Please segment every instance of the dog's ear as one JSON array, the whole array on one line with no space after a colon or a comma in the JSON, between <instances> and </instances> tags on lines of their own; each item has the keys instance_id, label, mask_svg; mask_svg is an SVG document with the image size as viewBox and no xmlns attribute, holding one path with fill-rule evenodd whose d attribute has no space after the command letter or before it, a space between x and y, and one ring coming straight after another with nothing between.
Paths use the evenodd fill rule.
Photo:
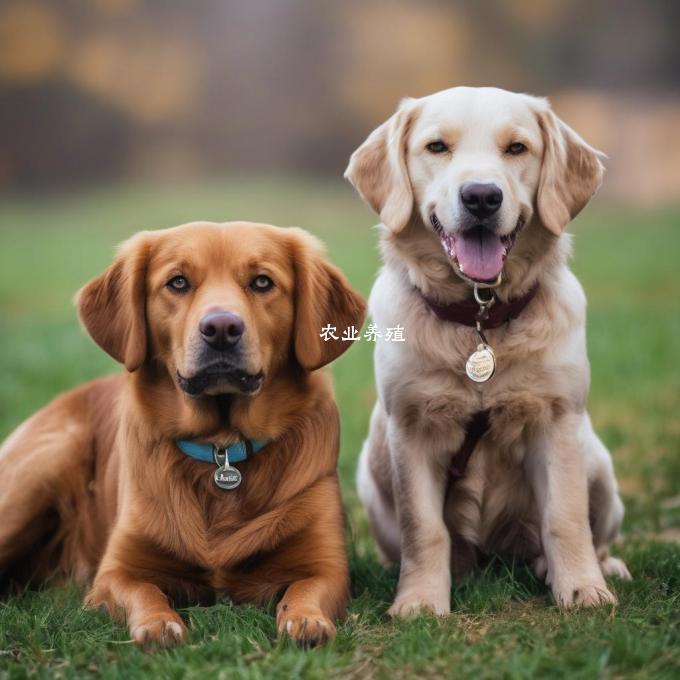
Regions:
<instances>
[{"instance_id":1,"label":"dog's ear","mask_svg":"<svg viewBox=\"0 0 680 680\"><path fill-rule=\"evenodd\" d=\"M391 230L396 233L402 230L408 222L413 211L413 193L406 163L406 153L409 133L416 115L415 99L404 99L396 113L388 120L373 131L366 140L352 155L344 175L368 204L380 217L382 222Z\"/></svg>"},{"instance_id":2,"label":"dog's ear","mask_svg":"<svg viewBox=\"0 0 680 680\"><path fill-rule=\"evenodd\" d=\"M350 285L340 270L328 261L323 247L317 239L300 229L289 229L292 239L292 255L295 272L295 322L293 334L293 347L298 363L306 370L313 371L333 361L342 354L352 345L351 341L340 340L344 331L352 326L360 333L366 313L366 302ZM323 329L329 326L335 329L334 334L338 339L323 339Z\"/></svg>"},{"instance_id":3,"label":"dog's ear","mask_svg":"<svg viewBox=\"0 0 680 680\"><path fill-rule=\"evenodd\" d=\"M556 116L545 104L536 112L544 143L543 160L536 201L538 214L544 226L555 235L559 235L570 221L582 210L601 185L604 172L604 167L600 160L604 155L586 143L579 135Z\"/></svg>"},{"instance_id":4,"label":"dog's ear","mask_svg":"<svg viewBox=\"0 0 680 680\"><path fill-rule=\"evenodd\" d=\"M99 346L131 372L139 368L147 357L146 302L146 277L150 246L148 234L142 232L122 244L114 261L106 271L88 283L77 293L76 302L81 321L88 333Z\"/></svg>"}]
</instances>

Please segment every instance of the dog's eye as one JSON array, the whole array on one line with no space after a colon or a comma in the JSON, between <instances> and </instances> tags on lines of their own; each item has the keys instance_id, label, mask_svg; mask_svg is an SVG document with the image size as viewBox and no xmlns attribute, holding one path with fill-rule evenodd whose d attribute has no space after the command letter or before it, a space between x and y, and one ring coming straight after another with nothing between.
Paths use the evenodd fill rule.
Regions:
<instances>
[{"instance_id":1,"label":"dog's eye","mask_svg":"<svg viewBox=\"0 0 680 680\"><path fill-rule=\"evenodd\" d=\"M442 140L437 140L426 145L426 149L432 153L438 154L443 153L449 150L449 148Z\"/></svg>"},{"instance_id":2,"label":"dog's eye","mask_svg":"<svg viewBox=\"0 0 680 680\"><path fill-rule=\"evenodd\" d=\"M185 277L181 276L175 276L166 283L166 287L167 287L174 292L183 293L189 290L190 286L189 281Z\"/></svg>"},{"instance_id":3,"label":"dog's eye","mask_svg":"<svg viewBox=\"0 0 680 680\"><path fill-rule=\"evenodd\" d=\"M271 289L274 284L271 278L263 274L257 276L251 281L250 286L251 289L256 292L265 292Z\"/></svg>"},{"instance_id":4,"label":"dog's eye","mask_svg":"<svg viewBox=\"0 0 680 680\"><path fill-rule=\"evenodd\" d=\"M439 154L448 151L449 147L441 140L437 140L426 145L426 149L432 153Z\"/></svg>"},{"instance_id":5,"label":"dog's eye","mask_svg":"<svg viewBox=\"0 0 680 680\"><path fill-rule=\"evenodd\" d=\"M519 155L527 151L527 147L523 143L519 142L514 142L507 147L506 152L511 155Z\"/></svg>"}]
</instances>

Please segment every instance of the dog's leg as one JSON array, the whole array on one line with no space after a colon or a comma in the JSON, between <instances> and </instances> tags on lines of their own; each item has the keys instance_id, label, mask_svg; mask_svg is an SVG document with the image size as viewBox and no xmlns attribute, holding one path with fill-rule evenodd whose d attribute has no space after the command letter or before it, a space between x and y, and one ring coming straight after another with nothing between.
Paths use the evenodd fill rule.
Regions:
<instances>
[{"instance_id":1,"label":"dog's leg","mask_svg":"<svg viewBox=\"0 0 680 680\"><path fill-rule=\"evenodd\" d=\"M279 634L287 635L302 644L313 645L321 644L335 636L335 620L344 618L349 594L349 580L340 495L335 480L335 489L329 489L324 495L323 511L308 527L277 552L272 568L306 575L290 583L277 606L277 625Z\"/></svg>"},{"instance_id":2,"label":"dog's leg","mask_svg":"<svg viewBox=\"0 0 680 680\"><path fill-rule=\"evenodd\" d=\"M444 520L443 510L447 479L447 473L444 451L441 457L435 456L431 446L422 441L410 440L405 433L388 432L394 475L394 493L398 509L401 545L400 577L395 600L389 610L390 615L406 617L427 612L444 615L450 612L451 573L450 568L450 535Z\"/></svg>"},{"instance_id":3,"label":"dog's leg","mask_svg":"<svg viewBox=\"0 0 680 680\"><path fill-rule=\"evenodd\" d=\"M86 601L87 606L106 609L112 617L118 617L122 614L127 622L133 640L139 645L166 647L171 646L187 639L187 630L180 616L170 607L168 599L159 586L144 578L145 573L163 574L162 561L155 565L148 546L118 530L114 529L105 554ZM144 566L140 569L136 568L135 561Z\"/></svg>"},{"instance_id":4,"label":"dog's leg","mask_svg":"<svg viewBox=\"0 0 680 680\"><path fill-rule=\"evenodd\" d=\"M0 573L14 565L15 560L30 554L37 545L45 546L49 541L48 531L56 532L57 526L45 524L44 520L49 510L56 513L60 502L69 502L85 495L89 478L91 452L87 427L71 406L74 399L71 395L63 395L30 418L13 432L0 447L0 466L2 470L0 481ZM51 564L34 565L43 576L58 567L54 553L55 562ZM31 574L20 574L20 580L31 578Z\"/></svg>"},{"instance_id":5,"label":"dog's leg","mask_svg":"<svg viewBox=\"0 0 680 680\"><path fill-rule=\"evenodd\" d=\"M386 568L399 561L400 549L400 531L396 511L391 498L388 498L385 489L392 481L390 456L385 423L386 418L379 401L377 401L371 418L369 435L362 447L357 468L356 485L359 498L366 511L368 522L374 538L379 559ZM380 480L374 476L374 470L380 470Z\"/></svg>"},{"instance_id":6,"label":"dog's leg","mask_svg":"<svg viewBox=\"0 0 680 680\"><path fill-rule=\"evenodd\" d=\"M616 598L607 587L596 555L589 521L587 456L584 450L586 430L585 414L567 414L554 423L552 427L534 438L527 459L527 469L536 498L540 522L542 543L547 565L547 574L556 602L560 607L589 606L616 602Z\"/></svg>"},{"instance_id":7,"label":"dog's leg","mask_svg":"<svg viewBox=\"0 0 680 680\"><path fill-rule=\"evenodd\" d=\"M619 533L624 513L624 507L618 493L618 487L610 454L593 429L589 417L584 425L584 438L588 460L589 498L591 524L595 549L604 575L630 580L631 576L626 564L621 559L609 555L609 547Z\"/></svg>"}]
</instances>

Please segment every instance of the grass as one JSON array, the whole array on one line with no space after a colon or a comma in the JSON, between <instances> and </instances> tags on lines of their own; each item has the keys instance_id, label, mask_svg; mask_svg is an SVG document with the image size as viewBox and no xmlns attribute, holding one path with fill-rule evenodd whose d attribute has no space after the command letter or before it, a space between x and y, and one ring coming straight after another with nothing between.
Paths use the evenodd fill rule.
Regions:
<instances>
[{"instance_id":1,"label":"grass","mask_svg":"<svg viewBox=\"0 0 680 680\"><path fill-rule=\"evenodd\" d=\"M453 590L454 614L442 620L428 617L393 623L385 614L396 584L396 572L386 572L377 562L352 483L356 459L374 397L370 343L359 343L333 367L343 422L341 468L350 537L353 595L349 617L332 643L322 649L303 651L276 639L273 612L223 603L213 607L182 610L192 629L188 646L148 655L129 644L125 627L81 608L82 593L75 588L48 588L0 602L0 678L41 677L313 677L546 677L676 677L680 676L680 425L679 406L680 288L676 267L680 250L680 209L639 213L594 205L575 224L575 269L585 286L590 302L588 336L594 378L590 407L596 427L612 450L627 508L624 540L616 550L627 559L635 581L614 585L620 600L619 608L564 614L556 610L544 585L538 583L526 567L495 561ZM378 266L375 234L370 228L375 220L346 186L337 182L269 179L166 188L115 187L64 197L6 197L0 208L0 438L60 391L92 377L119 369L80 331L70 299L77 288L109 263L114 244L138 229L167 227L187 220L241 218L304 226L325 240L333 257L357 287L367 294Z\"/></svg>"}]
</instances>

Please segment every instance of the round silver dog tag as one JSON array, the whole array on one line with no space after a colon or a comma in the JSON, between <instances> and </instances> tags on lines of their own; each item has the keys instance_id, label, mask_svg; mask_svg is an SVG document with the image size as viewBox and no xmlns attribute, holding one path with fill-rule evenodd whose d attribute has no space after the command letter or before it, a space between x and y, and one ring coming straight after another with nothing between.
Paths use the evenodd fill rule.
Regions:
<instances>
[{"instance_id":1,"label":"round silver dog tag","mask_svg":"<svg viewBox=\"0 0 680 680\"><path fill-rule=\"evenodd\" d=\"M236 468L229 465L225 465L217 468L214 474L214 480L216 485L222 489L227 490L231 490L236 488L241 484L242 478L240 471Z\"/></svg>"},{"instance_id":2,"label":"round silver dog tag","mask_svg":"<svg viewBox=\"0 0 680 680\"><path fill-rule=\"evenodd\" d=\"M492 378L496 369L496 362L494 353L488 345L481 343L477 346L476 351L471 354L466 363L466 372L468 377L475 382L480 383L484 383Z\"/></svg>"}]
</instances>

